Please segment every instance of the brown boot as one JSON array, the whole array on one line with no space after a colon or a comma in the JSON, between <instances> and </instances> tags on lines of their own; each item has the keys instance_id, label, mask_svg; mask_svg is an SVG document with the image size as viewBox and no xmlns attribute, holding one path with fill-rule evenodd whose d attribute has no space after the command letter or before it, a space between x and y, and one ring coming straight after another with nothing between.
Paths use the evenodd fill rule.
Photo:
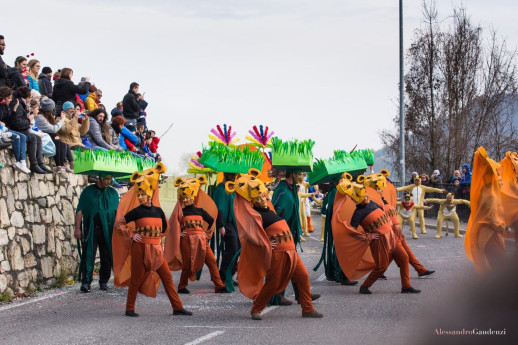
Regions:
<instances>
[{"instance_id":1,"label":"brown boot","mask_svg":"<svg viewBox=\"0 0 518 345\"><path fill-rule=\"evenodd\" d=\"M261 314L258 312L254 312L252 313L251 314L251 318L254 320L262 320Z\"/></svg>"},{"instance_id":2,"label":"brown boot","mask_svg":"<svg viewBox=\"0 0 518 345\"><path fill-rule=\"evenodd\" d=\"M279 305L282 306L288 306L293 304L293 302L287 299L283 296L281 296L283 295L279 296Z\"/></svg>"},{"instance_id":3,"label":"brown boot","mask_svg":"<svg viewBox=\"0 0 518 345\"><path fill-rule=\"evenodd\" d=\"M323 314L318 312L315 310L311 312L306 314L302 314L302 317L307 318L323 318Z\"/></svg>"}]
</instances>

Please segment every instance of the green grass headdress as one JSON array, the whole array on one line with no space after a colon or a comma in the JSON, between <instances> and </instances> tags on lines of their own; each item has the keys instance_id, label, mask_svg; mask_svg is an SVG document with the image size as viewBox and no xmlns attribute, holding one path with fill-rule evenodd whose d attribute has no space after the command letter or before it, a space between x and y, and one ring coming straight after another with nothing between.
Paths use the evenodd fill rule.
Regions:
<instances>
[{"instance_id":1,"label":"green grass headdress","mask_svg":"<svg viewBox=\"0 0 518 345\"><path fill-rule=\"evenodd\" d=\"M218 172L231 173L247 173L250 168L254 168L261 171L265 158L263 153L259 150L253 150L248 146L239 147L235 146L228 146L217 142L211 141L208 148L204 147L200 158L198 162L208 168L209 168Z\"/></svg>"},{"instance_id":2,"label":"green grass headdress","mask_svg":"<svg viewBox=\"0 0 518 345\"><path fill-rule=\"evenodd\" d=\"M103 176L106 175L111 175L115 177L124 177L129 176L136 171L141 172L146 169L153 168L155 165L155 161L151 159L145 159L135 156L128 152L110 151L75 150L74 169L74 174L95 175Z\"/></svg>"},{"instance_id":3,"label":"green grass headdress","mask_svg":"<svg viewBox=\"0 0 518 345\"><path fill-rule=\"evenodd\" d=\"M313 156L312 149L315 143L314 141L310 139L301 141L297 140L291 141L283 141L277 137L273 137L271 142L272 150L272 166L278 171L285 171L289 172L300 171L312 171L313 167Z\"/></svg>"},{"instance_id":4,"label":"green grass headdress","mask_svg":"<svg viewBox=\"0 0 518 345\"><path fill-rule=\"evenodd\" d=\"M313 171L308 174L308 180L311 185L314 185L329 182L339 179L344 172L347 172L354 176L363 172L367 167L365 160L361 154L350 153L340 150L338 150L334 152L335 156L328 159L317 159L313 167Z\"/></svg>"}]
</instances>

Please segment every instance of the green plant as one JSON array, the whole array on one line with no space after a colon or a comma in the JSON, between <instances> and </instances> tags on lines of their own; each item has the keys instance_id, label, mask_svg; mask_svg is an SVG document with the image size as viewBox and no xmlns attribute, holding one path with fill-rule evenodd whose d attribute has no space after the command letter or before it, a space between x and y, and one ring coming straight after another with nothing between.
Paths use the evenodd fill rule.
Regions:
<instances>
[{"instance_id":1,"label":"green plant","mask_svg":"<svg viewBox=\"0 0 518 345\"><path fill-rule=\"evenodd\" d=\"M14 296L11 289L7 289L1 294L0 295L0 302L10 302L13 300Z\"/></svg>"}]
</instances>

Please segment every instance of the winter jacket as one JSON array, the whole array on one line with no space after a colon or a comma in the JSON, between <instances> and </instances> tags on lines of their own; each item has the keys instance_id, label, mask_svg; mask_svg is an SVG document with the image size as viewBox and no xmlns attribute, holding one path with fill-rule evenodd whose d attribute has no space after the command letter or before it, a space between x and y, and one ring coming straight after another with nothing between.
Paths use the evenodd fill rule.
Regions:
<instances>
[{"instance_id":1,"label":"winter jacket","mask_svg":"<svg viewBox=\"0 0 518 345\"><path fill-rule=\"evenodd\" d=\"M122 136L119 137L124 138L124 143L126 146L127 151L138 152L137 148L131 141L126 138L125 138Z\"/></svg>"},{"instance_id":2,"label":"winter jacket","mask_svg":"<svg viewBox=\"0 0 518 345\"><path fill-rule=\"evenodd\" d=\"M50 98L52 98L52 92L53 90L51 82L49 78L44 74L40 74L38 82L39 87L39 91L42 96L46 96Z\"/></svg>"},{"instance_id":3,"label":"winter jacket","mask_svg":"<svg viewBox=\"0 0 518 345\"><path fill-rule=\"evenodd\" d=\"M138 100L137 99L137 95L134 91L130 90L129 91L124 97L123 100L123 114L125 118L133 119L137 119L139 116L140 104Z\"/></svg>"},{"instance_id":4,"label":"winter jacket","mask_svg":"<svg viewBox=\"0 0 518 345\"><path fill-rule=\"evenodd\" d=\"M68 101L75 103L76 99L76 94L82 94L87 93L90 88L91 83L86 82L76 85L70 80L63 78L58 78L55 82L54 86L53 95L53 99L56 104L56 114L61 114L63 104Z\"/></svg>"},{"instance_id":5,"label":"winter jacket","mask_svg":"<svg viewBox=\"0 0 518 345\"><path fill-rule=\"evenodd\" d=\"M149 146L150 151L154 153L157 153L158 147L159 141L160 143L160 138L159 138L155 136L155 137L152 138L152 141L150 145Z\"/></svg>"},{"instance_id":6,"label":"winter jacket","mask_svg":"<svg viewBox=\"0 0 518 345\"><path fill-rule=\"evenodd\" d=\"M38 81L38 80L33 78L33 77L29 75L28 74L27 79L29 82L29 87L32 91L33 89L35 90L39 92L40 92Z\"/></svg>"},{"instance_id":7,"label":"winter jacket","mask_svg":"<svg viewBox=\"0 0 518 345\"><path fill-rule=\"evenodd\" d=\"M0 54L0 87L5 86L6 86L6 82L11 68L6 64L5 63Z\"/></svg>"},{"instance_id":8,"label":"winter jacket","mask_svg":"<svg viewBox=\"0 0 518 345\"><path fill-rule=\"evenodd\" d=\"M28 85L24 77L21 72L18 68L11 68L8 74L7 81L7 86L8 86L14 90L15 90L20 87L24 86L28 86Z\"/></svg>"},{"instance_id":9,"label":"winter jacket","mask_svg":"<svg viewBox=\"0 0 518 345\"><path fill-rule=\"evenodd\" d=\"M73 117L65 119L63 127L59 130L57 134L59 135L61 141L67 143L71 147L80 146L84 147L82 142L81 137L86 135L88 133L90 126L90 121L88 116L86 116L80 125L77 118Z\"/></svg>"},{"instance_id":10,"label":"winter jacket","mask_svg":"<svg viewBox=\"0 0 518 345\"><path fill-rule=\"evenodd\" d=\"M50 124L48 120L42 115L38 115L36 116L35 117L35 123L38 129L43 132L46 133L51 134L55 134L62 128L64 124L64 120L60 120L55 124L54 125Z\"/></svg>"},{"instance_id":11,"label":"winter jacket","mask_svg":"<svg viewBox=\"0 0 518 345\"><path fill-rule=\"evenodd\" d=\"M132 146L138 144L138 137L134 134L127 128L123 127L121 132L119 145L124 149L128 149L128 145L126 144L125 139L127 139L131 144L132 142Z\"/></svg>"},{"instance_id":12,"label":"winter jacket","mask_svg":"<svg viewBox=\"0 0 518 345\"><path fill-rule=\"evenodd\" d=\"M113 148L114 149L118 151L124 151L124 150L119 144L120 137L123 137L118 133L111 127L110 128L110 143Z\"/></svg>"},{"instance_id":13,"label":"winter jacket","mask_svg":"<svg viewBox=\"0 0 518 345\"><path fill-rule=\"evenodd\" d=\"M85 136L92 144L93 145L101 147L110 150L114 149L111 145L104 140L102 134L101 126L97 121L95 118L90 118L90 126L88 131L85 135Z\"/></svg>"},{"instance_id":14,"label":"winter jacket","mask_svg":"<svg viewBox=\"0 0 518 345\"><path fill-rule=\"evenodd\" d=\"M442 179L439 175L435 177L433 175L430 179L431 183L433 186L437 186L442 185Z\"/></svg>"},{"instance_id":15,"label":"winter jacket","mask_svg":"<svg viewBox=\"0 0 518 345\"><path fill-rule=\"evenodd\" d=\"M10 105L3 103L5 104L0 104L0 122L7 123L8 123L8 119L15 113L11 110L13 109L8 106Z\"/></svg>"},{"instance_id":16,"label":"winter jacket","mask_svg":"<svg viewBox=\"0 0 518 345\"><path fill-rule=\"evenodd\" d=\"M94 111L94 110L99 108L99 104L96 96L93 92L89 94L84 103L86 110L88 110L90 112Z\"/></svg>"},{"instance_id":17,"label":"winter jacket","mask_svg":"<svg viewBox=\"0 0 518 345\"><path fill-rule=\"evenodd\" d=\"M10 105L11 110L16 104L16 100L20 101L19 102L18 109L17 107L16 112L12 112L11 116L6 120L7 127L14 131L23 132L31 129L31 125L30 121L28 117L28 107L23 99L17 98L12 101Z\"/></svg>"},{"instance_id":18,"label":"winter jacket","mask_svg":"<svg viewBox=\"0 0 518 345\"><path fill-rule=\"evenodd\" d=\"M466 168L466 173L462 173L460 181L460 185L466 185L471 184L471 180L472 174L470 170L470 166L469 164L465 164L461 166L463 167L461 168Z\"/></svg>"}]
</instances>

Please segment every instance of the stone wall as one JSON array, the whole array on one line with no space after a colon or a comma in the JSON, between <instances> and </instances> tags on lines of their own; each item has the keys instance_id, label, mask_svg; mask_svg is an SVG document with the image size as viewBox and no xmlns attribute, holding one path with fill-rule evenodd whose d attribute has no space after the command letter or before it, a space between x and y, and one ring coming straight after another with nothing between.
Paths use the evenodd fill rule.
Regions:
<instances>
[{"instance_id":1,"label":"stone wall","mask_svg":"<svg viewBox=\"0 0 518 345\"><path fill-rule=\"evenodd\" d=\"M68 174L68 179L61 178L56 174L39 175L22 173L13 168L14 158L9 149L0 150L0 160L4 165L0 172L0 294L10 287L15 293L23 292L38 287L50 286L61 274L71 274L75 272L78 264L78 255L77 242L73 235L74 229L75 209L82 191L87 185L87 177L82 175ZM51 159L49 163L53 164L55 160Z\"/></svg>"}]
</instances>

